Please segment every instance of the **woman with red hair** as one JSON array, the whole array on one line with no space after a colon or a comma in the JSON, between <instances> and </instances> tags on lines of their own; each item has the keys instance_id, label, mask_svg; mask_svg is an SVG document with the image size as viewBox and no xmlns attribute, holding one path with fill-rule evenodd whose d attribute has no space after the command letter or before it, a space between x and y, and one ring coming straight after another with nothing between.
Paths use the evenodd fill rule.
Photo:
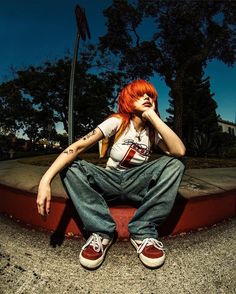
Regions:
<instances>
[{"instance_id":1,"label":"woman with red hair","mask_svg":"<svg viewBox=\"0 0 236 294\"><path fill-rule=\"evenodd\" d=\"M39 183L37 202L39 214L43 215L48 214L50 209L51 191L50 185L56 174L60 173L63 184L77 211L83 223L85 230L90 233L90 237L82 248L79 257L80 262L85 268L94 269L100 266L113 239L115 228L115 223L110 214L107 204L111 200L132 202L139 207L129 223L130 241L137 251L139 258L145 266L152 268L160 267L165 262L165 251L163 245L158 239L157 226L166 219L172 208L184 170L184 166L178 158L184 156L185 148L181 140L160 118L157 109L157 93L152 84L144 80L136 80L125 86L120 93L118 99L118 112L112 115L91 132L71 145L61 153L44 175ZM80 154L98 142L102 141L100 152L100 157L108 156L106 168L96 166L76 157ZM167 154L156 160L148 161L152 149L157 145Z\"/></svg>"}]
</instances>

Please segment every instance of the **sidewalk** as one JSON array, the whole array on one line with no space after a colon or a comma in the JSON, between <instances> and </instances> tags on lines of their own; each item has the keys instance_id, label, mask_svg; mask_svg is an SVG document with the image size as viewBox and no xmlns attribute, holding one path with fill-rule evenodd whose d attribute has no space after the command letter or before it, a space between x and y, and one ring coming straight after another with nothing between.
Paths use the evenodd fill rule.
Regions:
<instances>
[{"instance_id":1,"label":"sidewalk","mask_svg":"<svg viewBox=\"0 0 236 294\"><path fill-rule=\"evenodd\" d=\"M167 221L160 229L161 235L177 234L212 225L224 219L235 216L236 202L236 168L213 168L209 169L198 169L186 170L181 184L179 190L179 194L173 210ZM81 234L81 222L78 217L68 199L58 175L52 183L52 190L51 213L46 222L38 215L36 207L36 196L39 182L47 167L32 165L27 164L27 159L15 159L17 160L4 161L0 162L0 212L9 215L26 223L49 230L57 231L61 231L66 234L75 235ZM128 239L127 225L129 221L136 209L133 207L115 206L110 208L111 213L117 224L117 230L120 239Z\"/></svg>"},{"instance_id":2,"label":"sidewalk","mask_svg":"<svg viewBox=\"0 0 236 294\"><path fill-rule=\"evenodd\" d=\"M198 169L194 169L186 170L184 177L179 190L181 195L185 198L191 198L204 195L216 194L236 189L236 167L231 168L220 168ZM47 167L27 164L27 159L17 159L13 160L0 162L0 184L12 187L33 193L37 193L39 181L47 169ZM58 197L67 198L67 196L62 186L59 176L56 176L52 184L53 195Z\"/></svg>"},{"instance_id":3,"label":"sidewalk","mask_svg":"<svg viewBox=\"0 0 236 294\"><path fill-rule=\"evenodd\" d=\"M81 239L66 239L60 247L54 248L50 246L50 233L41 232L20 226L8 218L0 216L0 237L1 241L0 250L1 259L0 264L0 294L39 294L53 293L62 294L66 293L73 294L144 294L189 294L234 294L236 287L235 253L236 247L236 220L231 219L223 222L209 229L181 236L161 239L168 249L166 262L161 268L153 270L145 268L137 258L135 250L129 242L117 242L110 248L105 261L97 271L89 271L81 267L78 261L79 252L83 243Z\"/></svg>"}]
</instances>

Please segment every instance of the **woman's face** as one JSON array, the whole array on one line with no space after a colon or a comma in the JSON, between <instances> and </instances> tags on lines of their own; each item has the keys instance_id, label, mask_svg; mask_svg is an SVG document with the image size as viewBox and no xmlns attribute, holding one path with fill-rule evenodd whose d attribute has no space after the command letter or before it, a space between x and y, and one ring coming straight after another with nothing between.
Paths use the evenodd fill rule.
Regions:
<instances>
[{"instance_id":1,"label":"woman's face","mask_svg":"<svg viewBox=\"0 0 236 294\"><path fill-rule=\"evenodd\" d=\"M154 103L154 99L150 97L146 94L143 95L143 96L136 100L133 104L133 106L134 112L138 113L142 113L147 110L147 109L153 107L153 109L155 105Z\"/></svg>"}]
</instances>

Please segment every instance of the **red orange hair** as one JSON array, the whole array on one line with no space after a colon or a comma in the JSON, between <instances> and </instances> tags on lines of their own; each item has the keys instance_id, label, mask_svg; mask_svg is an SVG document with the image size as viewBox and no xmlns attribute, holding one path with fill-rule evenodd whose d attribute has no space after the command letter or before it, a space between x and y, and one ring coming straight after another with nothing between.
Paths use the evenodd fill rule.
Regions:
<instances>
[{"instance_id":1,"label":"red orange hair","mask_svg":"<svg viewBox=\"0 0 236 294\"><path fill-rule=\"evenodd\" d=\"M157 105L157 99L158 95L156 90L153 85L149 82L148 81L139 79L132 82L126 85L121 91L118 96L118 111L117 113L112 115L113 116L122 118L122 125L121 125L119 134L116 138L116 141L117 140L126 128L128 126L129 122L132 117L133 113L133 106L134 102L145 94L152 98L156 105ZM157 111L158 115L159 115L158 109Z\"/></svg>"},{"instance_id":2,"label":"red orange hair","mask_svg":"<svg viewBox=\"0 0 236 294\"><path fill-rule=\"evenodd\" d=\"M153 85L150 83L144 80L135 80L124 87L119 94L118 99L118 113L122 114L131 115L133 111L133 104L134 102L145 94L146 94L150 97L156 102L157 98L157 92Z\"/></svg>"},{"instance_id":3,"label":"red orange hair","mask_svg":"<svg viewBox=\"0 0 236 294\"><path fill-rule=\"evenodd\" d=\"M136 80L126 85L121 91L118 96L118 112L109 117L117 117L122 119L122 123L119 129L114 138L113 143L117 141L129 124L131 118L133 114L133 106L134 102L145 94L152 98L157 107L157 99L158 95L156 90L152 84L147 81L139 79L141 80ZM110 141L107 137L103 141L103 150L101 157L104 157ZM151 128L152 138L154 135L154 131L152 125ZM159 115L158 109L156 110L158 114Z\"/></svg>"}]
</instances>

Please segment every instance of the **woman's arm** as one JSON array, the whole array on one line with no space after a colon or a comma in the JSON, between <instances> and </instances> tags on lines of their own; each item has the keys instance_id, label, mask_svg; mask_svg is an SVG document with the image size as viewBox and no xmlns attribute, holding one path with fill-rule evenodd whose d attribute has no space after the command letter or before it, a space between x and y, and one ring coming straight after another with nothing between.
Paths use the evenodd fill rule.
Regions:
<instances>
[{"instance_id":1,"label":"woman's arm","mask_svg":"<svg viewBox=\"0 0 236 294\"><path fill-rule=\"evenodd\" d=\"M91 147L104 137L104 136L100 129L96 128L85 136L72 144L61 153L46 172L43 176L40 182L38 190L37 201L38 211L41 215L45 215L45 210L48 215L50 210L51 190L50 184L55 176L65 167L75 160L77 156L85 151Z\"/></svg>"},{"instance_id":2,"label":"woman's arm","mask_svg":"<svg viewBox=\"0 0 236 294\"><path fill-rule=\"evenodd\" d=\"M180 138L176 135L174 131L169 128L159 117L156 113L153 108L149 108L149 109L143 112L142 116L152 124L153 126L160 134L162 138L159 142L158 145L163 151L169 155L172 155L177 157L181 157L185 155L186 149L183 143Z\"/></svg>"}]
</instances>

